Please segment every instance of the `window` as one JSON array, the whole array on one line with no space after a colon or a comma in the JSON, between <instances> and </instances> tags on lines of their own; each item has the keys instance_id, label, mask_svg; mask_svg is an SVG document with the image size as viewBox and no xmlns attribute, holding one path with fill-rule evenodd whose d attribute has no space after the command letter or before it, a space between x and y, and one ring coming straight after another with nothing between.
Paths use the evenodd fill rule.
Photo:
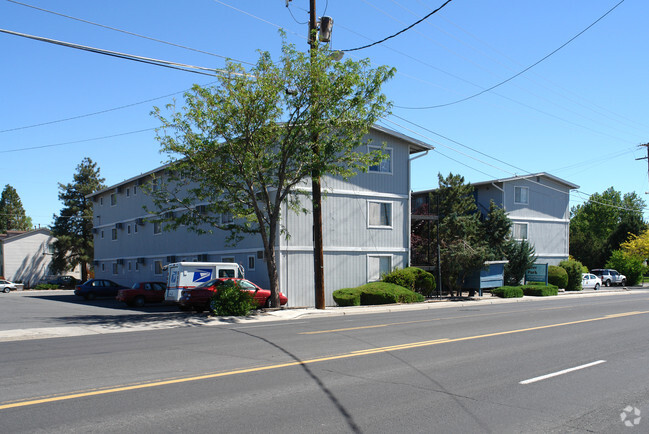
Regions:
<instances>
[{"instance_id":1,"label":"window","mask_svg":"<svg viewBox=\"0 0 649 434\"><path fill-rule=\"evenodd\" d=\"M116 206L117 201L117 197L115 193L112 193L110 196L111 206Z\"/></svg>"},{"instance_id":2,"label":"window","mask_svg":"<svg viewBox=\"0 0 649 434\"><path fill-rule=\"evenodd\" d=\"M132 271L132 262L129 261L128 264L128 270L129 272Z\"/></svg>"},{"instance_id":3,"label":"window","mask_svg":"<svg viewBox=\"0 0 649 434\"><path fill-rule=\"evenodd\" d=\"M526 240L528 237L528 224L526 223L513 223L512 228L513 235L514 239L519 240Z\"/></svg>"},{"instance_id":4,"label":"window","mask_svg":"<svg viewBox=\"0 0 649 434\"><path fill-rule=\"evenodd\" d=\"M379 281L383 275L392 272L392 255L377 255L375 256L368 256L368 281Z\"/></svg>"},{"instance_id":5,"label":"window","mask_svg":"<svg viewBox=\"0 0 649 434\"><path fill-rule=\"evenodd\" d=\"M154 274L157 275L162 275L163 270L162 267L162 261L156 260L158 261L154 261Z\"/></svg>"},{"instance_id":6,"label":"window","mask_svg":"<svg viewBox=\"0 0 649 434\"><path fill-rule=\"evenodd\" d=\"M135 264L135 271L139 271L139 262L136 261Z\"/></svg>"},{"instance_id":7,"label":"window","mask_svg":"<svg viewBox=\"0 0 649 434\"><path fill-rule=\"evenodd\" d=\"M383 148L376 146L368 146L368 151L372 152L375 151L382 151L384 159L378 164L369 167L370 172L392 174L392 148Z\"/></svg>"},{"instance_id":8,"label":"window","mask_svg":"<svg viewBox=\"0 0 649 434\"><path fill-rule=\"evenodd\" d=\"M223 213L221 216L221 224L229 224L233 222L233 218L232 214L228 213Z\"/></svg>"},{"instance_id":9,"label":"window","mask_svg":"<svg viewBox=\"0 0 649 434\"><path fill-rule=\"evenodd\" d=\"M97 215L97 224L98 226L101 225L101 216L99 215Z\"/></svg>"},{"instance_id":10,"label":"window","mask_svg":"<svg viewBox=\"0 0 649 434\"><path fill-rule=\"evenodd\" d=\"M126 188L126 197L130 197L130 188Z\"/></svg>"},{"instance_id":11,"label":"window","mask_svg":"<svg viewBox=\"0 0 649 434\"><path fill-rule=\"evenodd\" d=\"M104 272L105 272L105 265L103 262L101 265L101 271Z\"/></svg>"},{"instance_id":12,"label":"window","mask_svg":"<svg viewBox=\"0 0 649 434\"><path fill-rule=\"evenodd\" d=\"M392 227L392 202L378 202L368 201L368 227Z\"/></svg>"},{"instance_id":13,"label":"window","mask_svg":"<svg viewBox=\"0 0 649 434\"><path fill-rule=\"evenodd\" d=\"M218 272L218 277L221 278L235 278L235 270L231 269L220 269Z\"/></svg>"},{"instance_id":14,"label":"window","mask_svg":"<svg viewBox=\"0 0 649 434\"><path fill-rule=\"evenodd\" d=\"M113 240L117 240L117 230L118 229L114 228L112 229L111 230L111 239Z\"/></svg>"},{"instance_id":15,"label":"window","mask_svg":"<svg viewBox=\"0 0 649 434\"><path fill-rule=\"evenodd\" d=\"M137 186L133 186L133 195L137 195Z\"/></svg>"},{"instance_id":16,"label":"window","mask_svg":"<svg viewBox=\"0 0 649 434\"><path fill-rule=\"evenodd\" d=\"M101 233L101 239L105 238L104 237L104 230L101 230L100 235Z\"/></svg>"},{"instance_id":17,"label":"window","mask_svg":"<svg viewBox=\"0 0 649 434\"><path fill-rule=\"evenodd\" d=\"M255 270L255 256L248 256L248 270L250 271Z\"/></svg>"},{"instance_id":18,"label":"window","mask_svg":"<svg viewBox=\"0 0 649 434\"><path fill-rule=\"evenodd\" d=\"M133 225L133 231L134 233L138 233L138 224L136 221Z\"/></svg>"},{"instance_id":19,"label":"window","mask_svg":"<svg viewBox=\"0 0 649 434\"><path fill-rule=\"evenodd\" d=\"M529 202L529 188L527 187L514 187L514 202L517 204L528 204Z\"/></svg>"},{"instance_id":20,"label":"window","mask_svg":"<svg viewBox=\"0 0 649 434\"><path fill-rule=\"evenodd\" d=\"M131 225L129 224L127 224L127 234L130 235L131 233Z\"/></svg>"},{"instance_id":21,"label":"window","mask_svg":"<svg viewBox=\"0 0 649 434\"><path fill-rule=\"evenodd\" d=\"M118 273L118 265L117 263L113 263L112 266L112 273L113 275L117 275Z\"/></svg>"},{"instance_id":22,"label":"window","mask_svg":"<svg viewBox=\"0 0 649 434\"><path fill-rule=\"evenodd\" d=\"M100 205L103 205L103 197L100 197Z\"/></svg>"},{"instance_id":23,"label":"window","mask_svg":"<svg viewBox=\"0 0 649 434\"><path fill-rule=\"evenodd\" d=\"M153 227L153 231L154 235L156 234L160 234L161 232L161 223L159 222L154 222Z\"/></svg>"}]
</instances>

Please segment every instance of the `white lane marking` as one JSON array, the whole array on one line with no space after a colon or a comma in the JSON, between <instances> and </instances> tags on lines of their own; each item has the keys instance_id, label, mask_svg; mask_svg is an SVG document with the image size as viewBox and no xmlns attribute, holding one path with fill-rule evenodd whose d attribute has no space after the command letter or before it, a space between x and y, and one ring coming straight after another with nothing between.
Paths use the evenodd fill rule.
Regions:
<instances>
[{"instance_id":1,"label":"white lane marking","mask_svg":"<svg viewBox=\"0 0 649 434\"><path fill-rule=\"evenodd\" d=\"M532 383L544 380L550 378L562 375L567 373L601 364L607 362L604 360L599 360L594 362L575 367L552 373L522 381L518 383L523 385Z\"/></svg>"}]
</instances>

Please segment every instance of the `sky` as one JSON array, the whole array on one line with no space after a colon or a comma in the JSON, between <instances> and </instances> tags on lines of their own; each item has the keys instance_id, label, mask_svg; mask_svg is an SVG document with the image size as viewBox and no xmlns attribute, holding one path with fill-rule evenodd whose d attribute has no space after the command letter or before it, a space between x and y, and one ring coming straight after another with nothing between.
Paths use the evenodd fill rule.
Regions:
<instances>
[{"instance_id":1,"label":"sky","mask_svg":"<svg viewBox=\"0 0 649 434\"><path fill-rule=\"evenodd\" d=\"M421 23L384 42L362 50L347 51L345 57L355 59L369 58L374 66L390 65L398 72L382 89L395 107L380 124L435 146L436 150L412 162L412 190L435 189L438 174L462 174L467 182L477 182L545 171L581 187L571 193L571 207L584 202L592 194L612 187L623 193L635 192L647 200L648 170L646 148L638 146L649 142L649 26L649 2L642 0L453 0ZM97 163L108 186L156 168L167 160L154 136L159 123L150 113L153 107L182 100L182 93L194 84L207 85L216 78L55 45L0 32L0 186L13 185L35 226L49 226L63 205L58 199L59 183L71 183L78 164L87 156ZM72 0L0 0L0 29L140 56L211 68L222 68L226 57L247 65L258 60L258 50L269 51L276 60L282 43L278 28L284 28L289 42L306 51L309 0L292 0L287 9L285 0L90 1ZM392 36L442 6L445 0L317 0L317 15L334 18L331 48L346 51Z\"/></svg>"}]
</instances>

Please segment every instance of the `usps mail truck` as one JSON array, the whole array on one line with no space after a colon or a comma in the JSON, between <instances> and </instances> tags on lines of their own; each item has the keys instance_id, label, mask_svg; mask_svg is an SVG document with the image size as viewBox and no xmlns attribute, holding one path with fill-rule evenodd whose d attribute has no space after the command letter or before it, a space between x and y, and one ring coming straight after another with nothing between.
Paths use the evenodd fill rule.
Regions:
<instances>
[{"instance_id":1,"label":"usps mail truck","mask_svg":"<svg viewBox=\"0 0 649 434\"><path fill-rule=\"evenodd\" d=\"M165 302L179 302L182 290L193 288L201 284L217 278L244 278L244 272L239 264L228 262L180 262L167 265L167 289L165 295Z\"/></svg>"}]
</instances>

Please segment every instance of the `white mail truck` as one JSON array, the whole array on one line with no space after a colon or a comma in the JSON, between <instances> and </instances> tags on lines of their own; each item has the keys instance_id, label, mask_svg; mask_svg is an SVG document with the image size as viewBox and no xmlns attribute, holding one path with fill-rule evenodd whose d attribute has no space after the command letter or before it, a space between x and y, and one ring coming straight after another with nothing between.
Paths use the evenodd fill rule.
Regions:
<instances>
[{"instance_id":1,"label":"white mail truck","mask_svg":"<svg viewBox=\"0 0 649 434\"><path fill-rule=\"evenodd\" d=\"M165 302L179 302L182 290L193 288L201 284L217 278L244 278L244 272L242 268L239 264L231 262L179 262L166 265L167 277L167 289L165 295Z\"/></svg>"}]
</instances>

